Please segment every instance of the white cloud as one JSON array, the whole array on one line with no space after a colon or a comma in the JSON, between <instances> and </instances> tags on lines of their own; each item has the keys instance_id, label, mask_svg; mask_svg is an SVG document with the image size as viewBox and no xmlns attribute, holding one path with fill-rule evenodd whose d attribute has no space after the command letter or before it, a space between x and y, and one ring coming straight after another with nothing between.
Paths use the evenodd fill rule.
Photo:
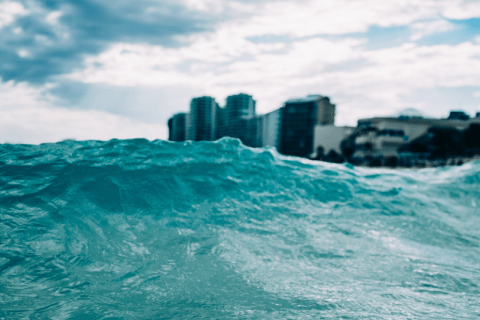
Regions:
<instances>
[{"instance_id":1,"label":"white cloud","mask_svg":"<svg viewBox=\"0 0 480 320\"><path fill-rule=\"evenodd\" d=\"M391 48L369 52L365 54L369 61L377 64L376 72L384 74L386 80L389 85L395 85L399 84L414 88L430 88L438 86L450 87L469 86L480 86L480 74L475 70L480 70L480 46L467 42L453 46L447 45L425 46L416 46L412 44L405 44L397 48Z\"/></svg>"},{"instance_id":2,"label":"white cloud","mask_svg":"<svg viewBox=\"0 0 480 320\"><path fill-rule=\"evenodd\" d=\"M67 76L70 79L87 83L102 83L120 86L143 86L186 85L196 87L201 91L221 98L239 91L251 92L264 102L259 111L265 111L278 107L282 100L288 98L283 92L286 86L299 85L304 81L304 72L317 74L328 65L356 59L360 55L352 48L362 42L358 40L329 41L317 38L293 43L288 50L285 44L278 43L268 44L254 44L242 38L221 34L207 38L203 38L189 46L177 50L145 45L119 44L98 56L87 58L87 68Z\"/></svg>"},{"instance_id":3,"label":"white cloud","mask_svg":"<svg viewBox=\"0 0 480 320\"><path fill-rule=\"evenodd\" d=\"M242 18L237 20L226 22L231 27L237 29L239 33L246 37L250 36L273 35L289 35L295 37L303 37L319 35L335 35L366 32L372 26L390 27L395 26L405 26L417 21L437 19L445 13L453 12L450 0L403 0L395 1L373 0L360 1L344 0L325 0L321 1L311 0L309 1L273 1L258 5L249 11L253 16L249 19ZM457 15L467 14L463 9L457 9ZM457 7L468 1L457 0Z\"/></svg>"},{"instance_id":4,"label":"white cloud","mask_svg":"<svg viewBox=\"0 0 480 320\"><path fill-rule=\"evenodd\" d=\"M212 13L212 11L217 12L224 10L224 7L226 2L221 0L182 0L183 4L188 8L192 10L196 10L199 11Z\"/></svg>"},{"instance_id":5,"label":"white cloud","mask_svg":"<svg viewBox=\"0 0 480 320\"><path fill-rule=\"evenodd\" d=\"M247 3L213 0L185 0L190 9L216 13L236 9L241 17L221 23L216 31L181 39L188 45L180 48L164 48L158 45L117 43L99 55L87 57L85 67L63 77L85 83L135 87L149 86L153 87L184 86L221 99L230 94L246 92L255 96L259 113L277 109L287 98L313 93L329 95L338 107L337 124L352 124L360 117L389 114L406 107L403 98L416 90L444 87L480 86L480 40L453 45L420 46L410 43L382 49L369 50L365 48L366 39L358 39L360 33L369 36L366 32L372 26L410 26L414 32L410 40L415 41L431 34L453 30L454 25L443 18L469 17L476 11L471 0L401 0L397 1L369 0L363 1L333 0L294 2L284 1ZM434 106L424 100L408 105L435 114ZM124 119L108 114L109 124ZM135 132L141 125L132 123L126 126ZM356 33L356 39L335 36ZM49 20L58 21L58 13ZM177 106L187 111L189 105ZM88 117L102 117L89 112Z\"/></svg>"},{"instance_id":6,"label":"white cloud","mask_svg":"<svg viewBox=\"0 0 480 320\"><path fill-rule=\"evenodd\" d=\"M229 1L221 0L181 0L176 2L181 2L184 6L190 10L197 11L202 14L207 14L213 17L216 15L226 17L240 16L243 14L247 14L251 16L257 12L261 6L260 2L249 1L227 0Z\"/></svg>"},{"instance_id":7,"label":"white cloud","mask_svg":"<svg viewBox=\"0 0 480 320\"><path fill-rule=\"evenodd\" d=\"M107 51L96 57L89 57L86 61L86 69L78 71L66 76L66 78L87 83L106 83L120 86L157 85L178 84L192 81L188 76L181 73L173 67L177 65L183 61L172 49L167 49L157 46L123 44L121 43L114 46Z\"/></svg>"},{"instance_id":8,"label":"white cloud","mask_svg":"<svg viewBox=\"0 0 480 320\"><path fill-rule=\"evenodd\" d=\"M281 82L281 76L288 77L290 82L296 82L291 78L295 73L320 71L326 65L362 58L368 59L368 55L356 47L360 42L351 40L340 41L315 39L302 40L295 38L320 34L337 34L366 31L368 27L375 24L385 26L406 25L419 19L431 19L452 8L450 1L416 0L395 1L371 0L362 2L346 0L327 0L323 1L290 2L289 1L260 3L252 10L252 4L243 5L255 13L251 19L235 20L224 23L216 32L186 39L192 44L179 49L165 48L150 45L116 44L100 55L87 58L85 69L76 71L66 77L88 83L106 83L122 86L151 85L169 85L214 86L220 81L224 83L251 83L255 86L260 79L277 82ZM432 33L451 29L452 25L444 20L433 20L426 22L417 22L411 26L417 32L411 37L415 40ZM279 40L275 43L252 43L246 39L252 36L273 35L289 34L292 38ZM226 7L216 0L185 0L188 6L200 11L213 6ZM390 53L382 51L375 57L381 60L384 53ZM456 0L458 6L469 1ZM400 49L403 55L409 51Z\"/></svg>"},{"instance_id":9,"label":"white cloud","mask_svg":"<svg viewBox=\"0 0 480 320\"><path fill-rule=\"evenodd\" d=\"M449 0L447 1L443 1L443 8L442 14L445 18L462 20L463 19L478 18L480 15L480 6L477 0Z\"/></svg>"},{"instance_id":10,"label":"white cloud","mask_svg":"<svg viewBox=\"0 0 480 320\"><path fill-rule=\"evenodd\" d=\"M28 12L23 6L21 3L11 1L7 1L7 2L0 3L0 29L5 26L13 22L14 21L16 16L21 15L26 15Z\"/></svg>"},{"instance_id":11,"label":"white cloud","mask_svg":"<svg viewBox=\"0 0 480 320\"><path fill-rule=\"evenodd\" d=\"M27 50L20 50L19 49L18 54L21 58L25 58L29 57L30 54L29 53Z\"/></svg>"},{"instance_id":12,"label":"white cloud","mask_svg":"<svg viewBox=\"0 0 480 320\"><path fill-rule=\"evenodd\" d=\"M435 21L418 22L411 25L412 30L413 29L414 33L409 40L416 41L426 36L434 34L453 30L455 27L453 24L445 20L433 20Z\"/></svg>"},{"instance_id":13,"label":"white cloud","mask_svg":"<svg viewBox=\"0 0 480 320\"><path fill-rule=\"evenodd\" d=\"M412 42L397 47L366 51L361 40L354 39L332 40L313 38L295 41L291 43L255 44L226 31L207 38L201 38L190 46L178 49L169 49L145 45L119 44L97 57L89 57L87 68L68 77L90 83L104 83L123 86L140 86L189 85L197 88L201 91L219 98L238 92L249 92L258 100L258 112L267 112L280 106L289 97L312 93L326 94L341 102L347 115L338 114L339 123L351 123L353 118L363 117L370 111L380 114L387 114L404 107L401 97L421 88L480 86L480 76L476 70L480 70L480 45L467 42L457 45L418 46Z\"/></svg>"},{"instance_id":14,"label":"white cloud","mask_svg":"<svg viewBox=\"0 0 480 320\"><path fill-rule=\"evenodd\" d=\"M4 83L0 83L0 99L2 103L0 107L1 114L0 121L0 132L1 142L38 144L44 142L54 142L66 139L89 140L87 139L106 140L114 138L122 139L143 137L149 139L165 138L168 134L165 124L154 125L132 120L128 118L101 111L91 110L71 110L54 106L58 102L54 98L43 93L42 89L33 88L23 83L15 84L11 81Z\"/></svg>"},{"instance_id":15,"label":"white cloud","mask_svg":"<svg viewBox=\"0 0 480 320\"><path fill-rule=\"evenodd\" d=\"M54 11L50 13L49 13L45 19L49 24L54 25L58 24L58 21L60 17L61 17L63 13L60 11Z\"/></svg>"},{"instance_id":16,"label":"white cloud","mask_svg":"<svg viewBox=\"0 0 480 320\"><path fill-rule=\"evenodd\" d=\"M212 79L216 77L213 73L218 66L225 63L230 63L245 56L252 56L284 48L284 44L254 44L241 37L221 31L216 34L205 35L189 46L178 49L171 49L155 46L120 43L113 46L108 50L98 56L93 56L86 59L86 68L66 76L66 78L87 83L105 83L122 86L153 85L173 85L177 84L188 85L199 85L206 82L207 78ZM185 64L186 71L180 71Z\"/></svg>"}]
</instances>

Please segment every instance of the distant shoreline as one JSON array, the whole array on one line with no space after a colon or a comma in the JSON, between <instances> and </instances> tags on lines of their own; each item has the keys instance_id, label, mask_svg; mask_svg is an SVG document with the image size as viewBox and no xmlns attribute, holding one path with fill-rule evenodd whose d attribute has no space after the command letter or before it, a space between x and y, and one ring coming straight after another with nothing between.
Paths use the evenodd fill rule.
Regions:
<instances>
[{"instance_id":1,"label":"distant shoreline","mask_svg":"<svg viewBox=\"0 0 480 320\"><path fill-rule=\"evenodd\" d=\"M410 169L415 170L431 168L437 168L453 166L460 166L467 163L475 161L480 160L480 155L476 155L472 157L459 157L451 158L443 160L415 160L415 163L411 166L403 166L399 165L395 166L384 166L386 165L378 166L358 165L354 165L355 167L366 168L391 169Z\"/></svg>"}]
</instances>

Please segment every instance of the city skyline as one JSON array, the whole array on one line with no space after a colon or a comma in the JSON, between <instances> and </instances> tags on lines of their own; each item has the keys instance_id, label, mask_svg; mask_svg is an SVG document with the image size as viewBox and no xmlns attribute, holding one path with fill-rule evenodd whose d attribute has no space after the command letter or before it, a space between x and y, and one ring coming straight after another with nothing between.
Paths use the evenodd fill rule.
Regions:
<instances>
[{"instance_id":1,"label":"city skyline","mask_svg":"<svg viewBox=\"0 0 480 320\"><path fill-rule=\"evenodd\" d=\"M405 108L415 108L432 117L447 117L450 110L463 110L472 116L480 109L480 8L476 1L464 0L427 2L415 0L403 1L307 1L300 3L292 1L242 1L192 0L153 2L145 0L135 2L113 1L52 2L44 0L15 0L0 3L0 50L3 60L0 70L0 142L23 143L53 142L65 139L100 139L144 137L150 139L167 139L167 120L173 114L186 110L191 98L205 95L214 96L221 102L228 96L240 91L255 96L257 113L264 114L276 109L289 98L320 92L336 100L338 125L354 125L359 118L393 114Z\"/></svg>"},{"instance_id":2,"label":"city skyline","mask_svg":"<svg viewBox=\"0 0 480 320\"><path fill-rule=\"evenodd\" d=\"M320 126L334 126L336 105L331 102L329 97L317 94L299 98L290 99L284 102L282 107L267 114L256 114L256 102L250 94L240 93L227 97L224 108L219 106L214 97L206 96L196 97L191 100L190 109L187 113L176 113L168 121L168 140L177 142L188 141L214 141L224 137L238 138L244 145L251 147L265 147L270 146L276 148L281 154L307 157L314 153L315 127Z\"/></svg>"},{"instance_id":3,"label":"city skyline","mask_svg":"<svg viewBox=\"0 0 480 320\"><path fill-rule=\"evenodd\" d=\"M273 147L281 154L340 163L345 161L359 165L377 166L386 165L395 167L399 164L405 166L438 164L450 157L451 164L462 164L466 158L478 155L478 133L480 129L480 111L473 117L463 111L451 110L447 118L431 118L414 109L406 109L394 115L359 119L356 126L335 126L336 105L331 102L330 97L317 94L294 98L285 101L280 108L266 114L256 114L256 102L251 95L239 93L227 97L224 108L219 106L214 97L206 96L192 98L188 112L174 114L168 121L168 140L178 142L189 141L215 141L224 137L237 138L247 147Z\"/></svg>"}]
</instances>

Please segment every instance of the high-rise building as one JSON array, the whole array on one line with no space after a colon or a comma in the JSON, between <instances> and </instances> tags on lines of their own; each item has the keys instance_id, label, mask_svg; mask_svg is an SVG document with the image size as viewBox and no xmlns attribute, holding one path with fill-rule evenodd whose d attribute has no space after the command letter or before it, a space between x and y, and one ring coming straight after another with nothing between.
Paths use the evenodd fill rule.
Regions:
<instances>
[{"instance_id":1,"label":"high-rise building","mask_svg":"<svg viewBox=\"0 0 480 320\"><path fill-rule=\"evenodd\" d=\"M336 105L331 103L329 97L326 97L318 95L309 95L308 97L316 98L317 106L317 124L324 125L334 125L335 119L336 109Z\"/></svg>"},{"instance_id":2,"label":"high-rise building","mask_svg":"<svg viewBox=\"0 0 480 320\"><path fill-rule=\"evenodd\" d=\"M251 121L249 121L255 117L255 111L256 103L252 96L242 93L227 97L224 113L224 125L223 136L228 136L240 139L245 145L253 146L254 142L252 140L251 134L249 134L249 129L251 126Z\"/></svg>"},{"instance_id":3,"label":"high-rise building","mask_svg":"<svg viewBox=\"0 0 480 320\"><path fill-rule=\"evenodd\" d=\"M251 133L251 137L252 147L263 147L263 123L264 121L263 116L256 116L250 120L250 126L252 131Z\"/></svg>"},{"instance_id":4,"label":"high-rise building","mask_svg":"<svg viewBox=\"0 0 480 320\"><path fill-rule=\"evenodd\" d=\"M220 107L217 104L216 119L216 140L221 138L225 136L225 132L224 134L225 128L225 109Z\"/></svg>"},{"instance_id":5,"label":"high-rise building","mask_svg":"<svg viewBox=\"0 0 480 320\"><path fill-rule=\"evenodd\" d=\"M248 119L242 120L243 123L243 127L245 131L244 136L242 141L246 146L253 147L261 147L261 139L259 138L261 127L258 126L262 123L261 122L259 118L257 116Z\"/></svg>"},{"instance_id":6,"label":"high-rise building","mask_svg":"<svg viewBox=\"0 0 480 320\"><path fill-rule=\"evenodd\" d=\"M261 128L262 132L261 136L262 142L261 146L264 147L268 146L272 146L278 149L279 145L279 137L281 122L282 112L282 108L276 110L261 116L262 120Z\"/></svg>"},{"instance_id":7,"label":"high-rise building","mask_svg":"<svg viewBox=\"0 0 480 320\"><path fill-rule=\"evenodd\" d=\"M200 141L212 141L216 139L216 116L218 105L213 97L203 96L191 100L190 107L190 112L186 118L186 126L187 140Z\"/></svg>"},{"instance_id":8,"label":"high-rise building","mask_svg":"<svg viewBox=\"0 0 480 320\"><path fill-rule=\"evenodd\" d=\"M329 98L319 95L310 95L305 98L288 100L284 105L282 112L282 118L280 130L280 138L278 150L281 154L306 157L313 153L314 133L314 129L316 124L329 125L333 125L335 116L335 105L331 103Z\"/></svg>"},{"instance_id":9,"label":"high-rise building","mask_svg":"<svg viewBox=\"0 0 480 320\"><path fill-rule=\"evenodd\" d=\"M168 140L171 141L172 139L172 124L173 118L170 118L167 123L168 125Z\"/></svg>"},{"instance_id":10,"label":"high-rise building","mask_svg":"<svg viewBox=\"0 0 480 320\"><path fill-rule=\"evenodd\" d=\"M186 114L184 113L179 113L170 118L169 121L169 140L172 141L185 141L186 139Z\"/></svg>"}]
</instances>

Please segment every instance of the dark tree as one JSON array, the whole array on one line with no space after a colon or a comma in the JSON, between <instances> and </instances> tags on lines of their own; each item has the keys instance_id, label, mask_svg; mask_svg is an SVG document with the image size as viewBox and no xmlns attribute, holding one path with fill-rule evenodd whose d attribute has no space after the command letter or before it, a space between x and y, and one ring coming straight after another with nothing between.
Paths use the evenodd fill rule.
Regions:
<instances>
[{"instance_id":1,"label":"dark tree","mask_svg":"<svg viewBox=\"0 0 480 320\"><path fill-rule=\"evenodd\" d=\"M343 163L344 161L343 157L336 152L336 151L332 149L324 159L325 160L329 162L338 163Z\"/></svg>"},{"instance_id":2,"label":"dark tree","mask_svg":"<svg viewBox=\"0 0 480 320\"><path fill-rule=\"evenodd\" d=\"M387 156L385 159L385 166L391 167L393 168L397 167L398 163L398 158L395 156Z\"/></svg>"},{"instance_id":3,"label":"dark tree","mask_svg":"<svg viewBox=\"0 0 480 320\"><path fill-rule=\"evenodd\" d=\"M384 158L382 156L372 157L368 157L367 155L366 159L368 164L368 166L373 167L378 167L382 166Z\"/></svg>"},{"instance_id":4,"label":"dark tree","mask_svg":"<svg viewBox=\"0 0 480 320\"><path fill-rule=\"evenodd\" d=\"M324 148L321 146L320 145L317 149L317 151L316 155L315 160L322 160L325 156L324 152Z\"/></svg>"},{"instance_id":5,"label":"dark tree","mask_svg":"<svg viewBox=\"0 0 480 320\"><path fill-rule=\"evenodd\" d=\"M408 151L416 153L424 153L428 152L428 147L424 144L418 141L413 141L409 146Z\"/></svg>"},{"instance_id":6,"label":"dark tree","mask_svg":"<svg viewBox=\"0 0 480 320\"><path fill-rule=\"evenodd\" d=\"M465 143L463 138L463 134L461 131L451 128L436 127L429 130L433 135L432 143L435 149L432 153L433 158L447 159L448 158L455 155L464 155L466 151Z\"/></svg>"},{"instance_id":7,"label":"dark tree","mask_svg":"<svg viewBox=\"0 0 480 320\"><path fill-rule=\"evenodd\" d=\"M353 136L351 136L341 142L341 150L344 157L348 159L353 156L353 155L355 151L355 137Z\"/></svg>"},{"instance_id":8,"label":"dark tree","mask_svg":"<svg viewBox=\"0 0 480 320\"><path fill-rule=\"evenodd\" d=\"M465 145L469 148L480 148L480 124L472 124L464 131L464 135Z\"/></svg>"}]
</instances>

